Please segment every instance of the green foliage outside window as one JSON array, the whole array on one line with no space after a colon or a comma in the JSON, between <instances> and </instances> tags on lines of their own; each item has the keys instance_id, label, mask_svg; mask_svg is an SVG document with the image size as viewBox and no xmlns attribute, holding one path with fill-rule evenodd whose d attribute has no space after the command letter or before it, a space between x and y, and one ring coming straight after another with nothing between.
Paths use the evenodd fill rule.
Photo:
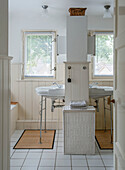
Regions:
<instances>
[{"instance_id":1,"label":"green foliage outside window","mask_svg":"<svg viewBox=\"0 0 125 170\"><path fill-rule=\"evenodd\" d=\"M113 35L111 34L96 34L96 53L94 65L94 75L106 75L110 76L108 75L113 75Z\"/></svg>"},{"instance_id":2,"label":"green foliage outside window","mask_svg":"<svg viewBox=\"0 0 125 170\"><path fill-rule=\"evenodd\" d=\"M113 59L112 55L113 57L113 35L107 34L99 34L97 35L96 36L96 54L97 60L104 60L108 62L106 63L111 63Z\"/></svg>"},{"instance_id":3,"label":"green foliage outside window","mask_svg":"<svg viewBox=\"0 0 125 170\"><path fill-rule=\"evenodd\" d=\"M30 68L37 66L37 63L39 59L43 59L42 60L43 63L47 63L51 64L52 60L51 62L52 50L52 36L50 35L28 35L27 38L27 70L26 68L27 72L27 73L31 73L31 69Z\"/></svg>"},{"instance_id":4,"label":"green foliage outside window","mask_svg":"<svg viewBox=\"0 0 125 170\"><path fill-rule=\"evenodd\" d=\"M24 72L25 76L53 76L53 72L51 71L53 66L54 61L54 57L53 35L53 31L52 33L46 32L48 33L43 32L45 33L40 32L42 33L37 32L35 33L31 32L33 33L26 33L25 36L25 70Z\"/></svg>"}]
</instances>

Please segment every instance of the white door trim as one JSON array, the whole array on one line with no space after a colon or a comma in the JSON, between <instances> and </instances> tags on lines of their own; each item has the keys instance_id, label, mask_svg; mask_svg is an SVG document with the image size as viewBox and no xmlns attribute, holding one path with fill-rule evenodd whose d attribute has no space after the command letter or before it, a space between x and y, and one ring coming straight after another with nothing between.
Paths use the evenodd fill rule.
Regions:
<instances>
[{"instance_id":1,"label":"white door trim","mask_svg":"<svg viewBox=\"0 0 125 170\"><path fill-rule=\"evenodd\" d=\"M120 162L121 167L125 168L125 152L122 151L121 147L119 142L116 142L115 145L115 153L117 157L117 158Z\"/></svg>"},{"instance_id":2,"label":"white door trim","mask_svg":"<svg viewBox=\"0 0 125 170\"><path fill-rule=\"evenodd\" d=\"M125 47L125 30L124 32L118 35L115 40L115 49L117 50Z\"/></svg>"}]
</instances>

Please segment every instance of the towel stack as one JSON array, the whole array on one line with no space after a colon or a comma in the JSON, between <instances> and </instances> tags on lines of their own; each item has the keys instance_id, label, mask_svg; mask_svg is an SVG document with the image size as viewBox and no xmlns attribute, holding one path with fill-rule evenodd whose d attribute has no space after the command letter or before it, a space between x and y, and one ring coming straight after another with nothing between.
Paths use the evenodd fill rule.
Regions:
<instances>
[{"instance_id":1,"label":"towel stack","mask_svg":"<svg viewBox=\"0 0 125 170\"><path fill-rule=\"evenodd\" d=\"M86 101L82 100L84 101L72 101L71 100L70 105L72 108L76 108L87 107L87 105Z\"/></svg>"}]
</instances>

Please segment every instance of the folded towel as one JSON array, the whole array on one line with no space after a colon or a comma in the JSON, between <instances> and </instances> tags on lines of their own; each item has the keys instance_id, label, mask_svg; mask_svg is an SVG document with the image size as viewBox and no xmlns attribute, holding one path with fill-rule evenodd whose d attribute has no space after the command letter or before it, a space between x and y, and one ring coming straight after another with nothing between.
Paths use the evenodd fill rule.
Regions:
<instances>
[{"instance_id":1,"label":"folded towel","mask_svg":"<svg viewBox=\"0 0 125 170\"><path fill-rule=\"evenodd\" d=\"M86 101L71 101L70 104L71 107L86 107L87 105Z\"/></svg>"}]
</instances>

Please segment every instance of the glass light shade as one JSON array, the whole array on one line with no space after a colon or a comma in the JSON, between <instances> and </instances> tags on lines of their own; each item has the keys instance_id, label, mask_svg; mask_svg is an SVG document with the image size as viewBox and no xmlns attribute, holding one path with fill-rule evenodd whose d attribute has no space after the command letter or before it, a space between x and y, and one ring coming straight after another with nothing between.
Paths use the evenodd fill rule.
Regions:
<instances>
[{"instance_id":1,"label":"glass light shade","mask_svg":"<svg viewBox=\"0 0 125 170\"><path fill-rule=\"evenodd\" d=\"M106 9L104 13L103 18L112 18L112 16L109 9Z\"/></svg>"}]
</instances>

